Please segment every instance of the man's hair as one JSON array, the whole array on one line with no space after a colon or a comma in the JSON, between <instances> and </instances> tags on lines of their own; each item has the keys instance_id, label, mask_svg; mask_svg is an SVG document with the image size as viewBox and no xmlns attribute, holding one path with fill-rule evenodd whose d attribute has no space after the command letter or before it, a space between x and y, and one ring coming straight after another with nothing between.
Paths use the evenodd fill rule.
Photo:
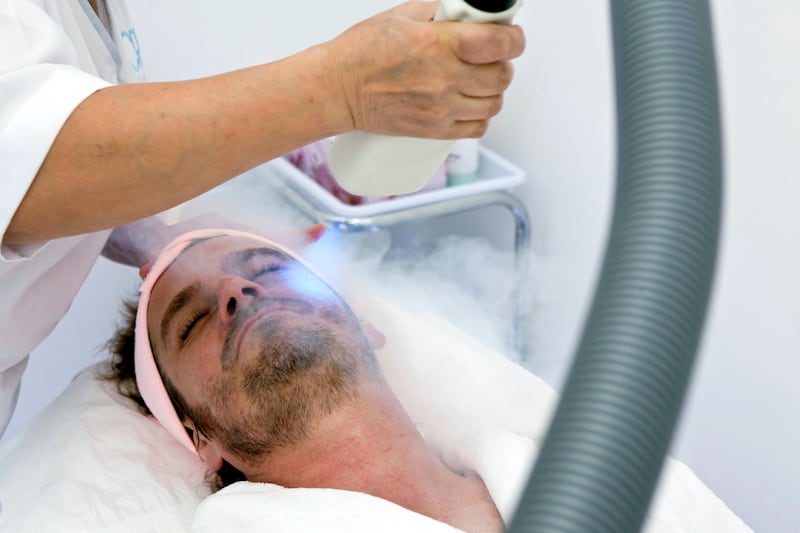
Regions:
<instances>
[{"instance_id":1,"label":"man's hair","mask_svg":"<svg viewBox=\"0 0 800 533\"><path fill-rule=\"evenodd\" d=\"M121 395L130 399L136 403L140 412L148 416L152 414L140 394L136 380L134 356L135 336L135 323L138 304L138 300L131 298L123 301L123 320L106 346L110 356L108 371L100 374L102 378L115 384L116 388ZM217 472L210 472L206 480L209 487L213 492L235 482L245 480L244 474L223 460L223 467ZM180 420L192 419L192 410L182 395L163 372L159 369L159 373L169 397ZM194 436L191 431L187 429L190 438L194 443Z\"/></svg>"}]
</instances>

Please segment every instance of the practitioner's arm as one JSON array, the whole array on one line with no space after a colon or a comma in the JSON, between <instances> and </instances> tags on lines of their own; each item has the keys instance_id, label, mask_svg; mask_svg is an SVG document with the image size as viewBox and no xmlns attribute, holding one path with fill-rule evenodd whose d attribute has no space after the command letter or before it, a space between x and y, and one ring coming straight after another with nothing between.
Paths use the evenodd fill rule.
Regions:
<instances>
[{"instance_id":1,"label":"practitioner's arm","mask_svg":"<svg viewBox=\"0 0 800 533\"><path fill-rule=\"evenodd\" d=\"M282 60L203 79L180 82L124 85L98 90L75 109L60 132L4 236L6 243L37 241L118 226L163 211L253 167L310 142L355 129L391 134L446 138L476 137L485 131L489 118L500 110L502 94L512 79L509 60L521 54L525 42L519 27L440 22L432 23L436 3L409 2L354 26L335 39Z\"/></svg>"}]
</instances>

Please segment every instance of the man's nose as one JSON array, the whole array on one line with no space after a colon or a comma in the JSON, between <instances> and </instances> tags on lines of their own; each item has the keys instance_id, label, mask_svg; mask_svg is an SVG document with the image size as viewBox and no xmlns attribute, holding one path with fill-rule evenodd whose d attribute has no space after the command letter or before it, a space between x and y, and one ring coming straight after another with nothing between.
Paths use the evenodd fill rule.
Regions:
<instances>
[{"instance_id":1,"label":"man's nose","mask_svg":"<svg viewBox=\"0 0 800 533\"><path fill-rule=\"evenodd\" d=\"M263 295L263 287L256 283L241 277L233 276L225 276L219 280L218 289L218 307L220 320L227 325L231 324L242 307L246 305L247 301Z\"/></svg>"}]
</instances>

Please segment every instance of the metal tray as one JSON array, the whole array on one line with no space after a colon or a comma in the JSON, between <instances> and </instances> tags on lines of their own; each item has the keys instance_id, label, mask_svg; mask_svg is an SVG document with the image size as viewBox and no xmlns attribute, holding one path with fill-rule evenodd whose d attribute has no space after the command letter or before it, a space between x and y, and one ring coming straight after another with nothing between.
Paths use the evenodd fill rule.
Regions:
<instances>
[{"instance_id":1,"label":"metal tray","mask_svg":"<svg viewBox=\"0 0 800 533\"><path fill-rule=\"evenodd\" d=\"M278 158L264 164L271 172L282 180L297 193L310 200L319 207L337 215L348 217L365 217L466 196L477 193L512 188L524 182L525 174L523 170L485 147L480 145L478 176L474 182L398 196L388 199L357 205L345 204L331 194L287 160L283 158Z\"/></svg>"}]
</instances>

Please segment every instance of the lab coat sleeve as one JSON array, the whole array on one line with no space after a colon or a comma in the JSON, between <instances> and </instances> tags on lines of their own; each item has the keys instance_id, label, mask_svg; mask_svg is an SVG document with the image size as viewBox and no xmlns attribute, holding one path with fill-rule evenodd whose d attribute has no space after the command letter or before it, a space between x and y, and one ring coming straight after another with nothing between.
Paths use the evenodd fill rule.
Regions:
<instances>
[{"instance_id":1,"label":"lab coat sleeve","mask_svg":"<svg viewBox=\"0 0 800 533\"><path fill-rule=\"evenodd\" d=\"M5 236L10 221L28 190L58 133L67 119L77 106L92 93L111 84L81 70L77 51L63 29L33 2L21 0L0 0L0 160L4 163L0 177L0 235ZM0 260L15 261L30 257L41 245L12 246L2 245Z\"/></svg>"}]
</instances>

